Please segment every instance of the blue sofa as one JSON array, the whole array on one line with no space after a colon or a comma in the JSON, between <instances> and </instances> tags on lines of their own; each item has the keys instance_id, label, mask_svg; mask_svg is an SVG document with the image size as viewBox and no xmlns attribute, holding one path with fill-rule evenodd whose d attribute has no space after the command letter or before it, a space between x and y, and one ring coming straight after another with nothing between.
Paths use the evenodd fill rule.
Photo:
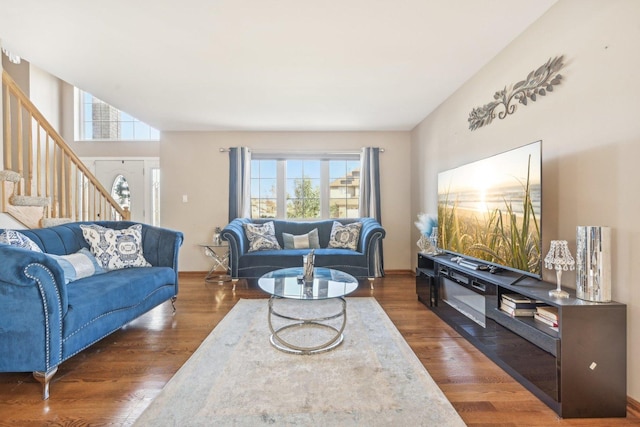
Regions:
<instances>
[{"instance_id":1,"label":"blue sofa","mask_svg":"<svg viewBox=\"0 0 640 427\"><path fill-rule=\"evenodd\" d=\"M178 252L183 240L183 233L142 224L142 254L152 267L137 267L114 270L65 283L65 274L59 263L47 254L68 255L88 247L79 224L96 224L117 230L128 228L136 223L127 221L113 222L100 221L71 223L48 228L24 230L18 231L36 243L44 253L0 243L0 372L33 372L35 378L43 384L43 400L49 396L49 383L61 363L153 308L168 300L174 301L178 293Z\"/></svg>"},{"instance_id":2,"label":"blue sofa","mask_svg":"<svg viewBox=\"0 0 640 427\"><path fill-rule=\"evenodd\" d=\"M249 252L249 242L244 229L244 224L250 223L263 224L269 221L274 221L275 235L281 248L285 248L282 233L297 235L305 234L317 228L320 248L315 250L315 266L330 268L346 272L358 278L373 278L381 274L376 274L374 255L374 251L378 244L385 237L385 231L377 220L370 218L305 221L238 218L232 221L222 230L221 237L229 242L229 260L230 274L233 279L244 278L258 278L266 273L277 269L302 266L302 256L308 253L310 249L292 249L264 250ZM346 225L357 221L362 223L357 249L327 248L330 238L332 228L334 220Z\"/></svg>"}]
</instances>

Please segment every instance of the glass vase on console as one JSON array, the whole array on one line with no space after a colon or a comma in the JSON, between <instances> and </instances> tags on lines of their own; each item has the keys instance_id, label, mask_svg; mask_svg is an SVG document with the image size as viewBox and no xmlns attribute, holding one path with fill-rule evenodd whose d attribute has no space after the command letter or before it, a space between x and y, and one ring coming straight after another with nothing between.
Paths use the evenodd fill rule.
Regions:
<instances>
[{"instance_id":1,"label":"glass vase on console","mask_svg":"<svg viewBox=\"0 0 640 427\"><path fill-rule=\"evenodd\" d=\"M438 248L438 227L434 226L431 231L431 233L429 237L429 241L432 248L432 250L431 254L436 255L443 253L443 251L442 250Z\"/></svg>"},{"instance_id":2,"label":"glass vase on console","mask_svg":"<svg viewBox=\"0 0 640 427\"><path fill-rule=\"evenodd\" d=\"M431 231L429 238L430 243L434 250L434 252L437 252L438 236L438 228L434 226Z\"/></svg>"}]
</instances>

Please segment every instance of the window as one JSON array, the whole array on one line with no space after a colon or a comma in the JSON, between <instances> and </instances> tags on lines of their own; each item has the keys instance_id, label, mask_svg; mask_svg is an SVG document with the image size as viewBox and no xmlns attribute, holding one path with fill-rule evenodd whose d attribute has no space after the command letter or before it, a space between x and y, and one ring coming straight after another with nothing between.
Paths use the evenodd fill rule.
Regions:
<instances>
[{"instance_id":1,"label":"window","mask_svg":"<svg viewBox=\"0 0 640 427\"><path fill-rule=\"evenodd\" d=\"M360 181L360 161L351 161L337 162L335 161L330 163L330 197L329 201L330 211L330 216L334 218L356 218L360 216L359 211Z\"/></svg>"},{"instance_id":2,"label":"window","mask_svg":"<svg viewBox=\"0 0 640 427\"><path fill-rule=\"evenodd\" d=\"M251 164L251 218L317 219L322 218L359 218L359 183L360 162L358 155L327 159L321 158L281 158L277 159L254 155Z\"/></svg>"},{"instance_id":3,"label":"window","mask_svg":"<svg viewBox=\"0 0 640 427\"><path fill-rule=\"evenodd\" d=\"M288 160L286 163L286 218L297 219L313 219L321 217L321 160Z\"/></svg>"},{"instance_id":4,"label":"window","mask_svg":"<svg viewBox=\"0 0 640 427\"><path fill-rule=\"evenodd\" d=\"M131 204L130 205L131 196L128 182L124 176L120 173L115 179L112 185L111 194L112 198L119 204L121 208L125 208L129 209Z\"/></svg>"},{"instance_id":5,"label":"window","mask_svg":"<svg viewBox=\"0 0 640 427\"><path fill-rule=\"evenodd\" d=\"M277 186L277 160L251 160L251 214L252 218L276 218L278 214L277 209Z\"/></svg>"},{"instance_id":6,"label":"window","mask_svg":"<svg viewBox=\"0 0 640 427\"><path fill-rule=\"evenodd\" d=\"M79 106L78 110L78 118L79 140L103 140L130 141L159 140L159 131L124 112L119 110L107 103L86 92L77 89L77 98Z\"/></svg>"}]
</instances>

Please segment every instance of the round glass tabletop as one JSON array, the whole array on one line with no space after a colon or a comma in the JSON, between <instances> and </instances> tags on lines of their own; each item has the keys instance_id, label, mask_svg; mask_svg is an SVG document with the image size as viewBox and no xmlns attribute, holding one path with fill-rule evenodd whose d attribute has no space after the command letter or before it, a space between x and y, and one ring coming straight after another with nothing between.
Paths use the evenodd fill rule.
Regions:
<instances>
[{"instance_id":1,"label":"round glass tabletop","mask_svg":"<svg viewBox=\"0 0 640 427\"><path fill-rule=\"evenodd\" d=\"M276 297L304 300L316 300L342 297L356 290L358 286L358 282L356 278L344 272L327 268L318 267L314 268L314 277L313 282L305 282L303 279L303 267L295 267L293 268L280 269L268 273L259 278L258 283L259 287L264 291Z\"/></svg>"}]
</instances>

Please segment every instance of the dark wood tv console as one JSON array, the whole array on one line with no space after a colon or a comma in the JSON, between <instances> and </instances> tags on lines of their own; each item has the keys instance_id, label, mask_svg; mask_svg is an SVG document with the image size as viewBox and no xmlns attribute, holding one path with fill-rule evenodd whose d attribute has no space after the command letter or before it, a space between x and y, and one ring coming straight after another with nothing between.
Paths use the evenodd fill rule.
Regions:
<instances>
[{"instance_id":1,"label":"dark wood tv console","mask_svg":"<svg viewBox=\"0 0 640 427\"><path fill-rule=\"evenodd\" d=\"M416 288L418 299L492 360L562 417L570 418L626 417L626 305L619 303L595 303L578 299L573 291L567 299L550 298L548 292L556 285L506 270L496 273L468 268L451 261L452 256L447 254L437 256L418 254L418 265L416 273ZM545 303L558 309L559 319L557 328L552 328L530 317L513 317L500 310L500 302L503 294L515 294ZM471 301L475 308L464 305L454 308L449 301ZM484 314L479 306L477 302L484 303Z\"/></svg>"}]
</instances>

